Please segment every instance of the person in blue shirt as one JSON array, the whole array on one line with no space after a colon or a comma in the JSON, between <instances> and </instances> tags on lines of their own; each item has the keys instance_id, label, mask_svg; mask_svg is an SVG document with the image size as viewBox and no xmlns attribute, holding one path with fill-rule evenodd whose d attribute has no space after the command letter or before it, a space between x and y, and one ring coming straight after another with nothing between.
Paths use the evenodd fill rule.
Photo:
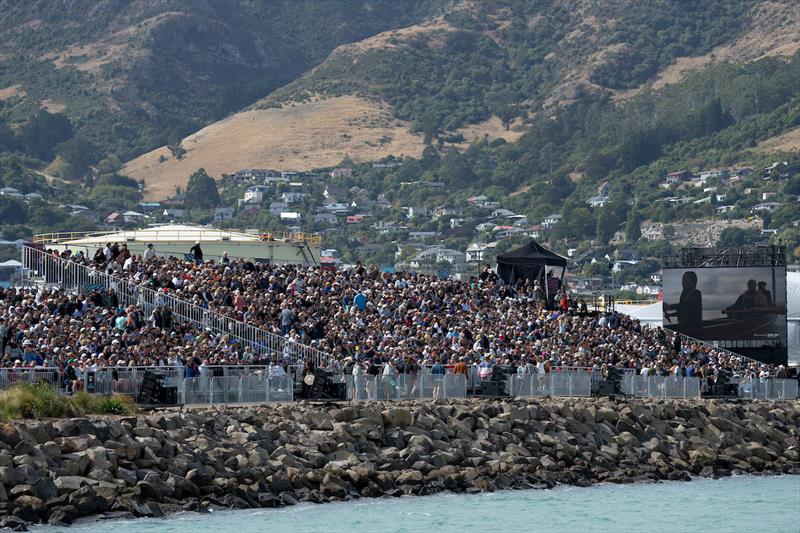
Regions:
<instances>
[{"instance_id":1,"label":"person in blue shirt","mask_svg":"<svg viewBox=\"0 0 800 533\"><path fill-rule=\"evenodd\" d=\"M365 310L367 303L367 296L363 292L359 291L354 298L353 302L357 306L359 310Z\"/></svg>"}]
</instances>

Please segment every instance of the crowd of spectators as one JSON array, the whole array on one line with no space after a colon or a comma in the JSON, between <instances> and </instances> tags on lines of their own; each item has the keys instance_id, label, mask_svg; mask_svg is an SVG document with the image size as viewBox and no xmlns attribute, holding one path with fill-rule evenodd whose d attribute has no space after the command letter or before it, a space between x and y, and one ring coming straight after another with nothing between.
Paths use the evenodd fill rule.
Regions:
<instances>
[{"instance_id":1,"label":"crowd of spectators","mask_svg":"<svg viewBox=\"0 0 800 533\"><path fill-rule=\"evenodd\" d=\"M348 269L263 264L225 257L218 262L189 260L159 257L151 247L144 256L132 255L125 246L110 244L90 257L62 253L66 259L195 304L329 354L325 366L334 373L364 374L454 371L468 367L486 370L501 364L519 373L548 372L565 367L591 368L605 373L610 366L643 374L697 376L710 383L723 373L743 378L785 375L785 368L758 364L700 344L683 344L665 329L644 327L635 320L617 313L590 313L585 304L559 292L548 307L543 289L537 285L503 283L487 267L479 276L463 281L410 272L389 273L361 265ZM121 307L113 292L71 296L59 293L8 291L0 303L0 315L12 335L2 349L4 366L49 363L57 365L164 365L184 367L191 376L197 366L289 363L289 354L268 354L266 359L224 336L177 323L167 307L160 306L147 317L139 307Z\"/></svg>"}]
</instances>

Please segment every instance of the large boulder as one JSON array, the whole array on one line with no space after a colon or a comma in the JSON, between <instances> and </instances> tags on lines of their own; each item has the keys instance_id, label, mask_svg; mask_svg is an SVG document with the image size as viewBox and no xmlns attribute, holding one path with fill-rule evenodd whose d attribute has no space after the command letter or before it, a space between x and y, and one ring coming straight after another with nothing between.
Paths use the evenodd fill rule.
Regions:
<instances>
[{"instance_id":1,"label":"large boulder","mask_svg":"<svg viewBox=\"0 0 800 533\"><path fill-rule=\"evenodd\" d=\"M413 414L408 409L400 408L393 408L382 411L383 422L387 425L390 425L395 427L404 428L412 424L413 420Z\"/></svg>"}]
</instances>

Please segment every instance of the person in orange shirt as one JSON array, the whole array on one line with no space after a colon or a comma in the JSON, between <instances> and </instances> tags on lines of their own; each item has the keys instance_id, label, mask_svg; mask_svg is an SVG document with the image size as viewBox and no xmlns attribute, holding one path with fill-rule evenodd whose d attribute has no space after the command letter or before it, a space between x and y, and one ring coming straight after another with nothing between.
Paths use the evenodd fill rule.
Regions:
<instances>
[{"instance_id":1,"label":"person in orange shirt","mask_svg":"<svg viewBox=\"0 0 800 533\"><path fill-rule=\"evenodd\" d=\"M466 363L463 357L454 365L453 371L454 374L459 374L468 375L468 368Z\"/></svg>"}]
</instances>

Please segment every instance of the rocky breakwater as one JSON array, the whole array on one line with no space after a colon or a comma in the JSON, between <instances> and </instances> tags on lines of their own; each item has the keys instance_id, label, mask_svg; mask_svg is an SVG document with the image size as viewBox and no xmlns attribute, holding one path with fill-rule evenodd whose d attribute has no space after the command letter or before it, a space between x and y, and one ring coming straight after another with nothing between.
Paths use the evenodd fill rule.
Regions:
<instances>
[{"instance_id":1,"label":"rocky breakwater","mask_svg":"<svg viewBox=\"0 0 800 533\"><path fill-rule=\"evenodd\" d=\"M603 482L623 483L689 479L693 476L722 476L738 473L800 473L800 402L721 403L700 401L668 401L554 400L534 401L512 400L473 400L408 403L367 403L338 407L301 404L234 409L173 412L114 418L17 421L0 424L0 525L23 530L31 522L68 523L85 516L126 517L160 516L179 510L267 507L365 497L424 495L441 491L474 492L516 488L549 488L557 484L588 485Z\"/></svg>"}]
</instances>

